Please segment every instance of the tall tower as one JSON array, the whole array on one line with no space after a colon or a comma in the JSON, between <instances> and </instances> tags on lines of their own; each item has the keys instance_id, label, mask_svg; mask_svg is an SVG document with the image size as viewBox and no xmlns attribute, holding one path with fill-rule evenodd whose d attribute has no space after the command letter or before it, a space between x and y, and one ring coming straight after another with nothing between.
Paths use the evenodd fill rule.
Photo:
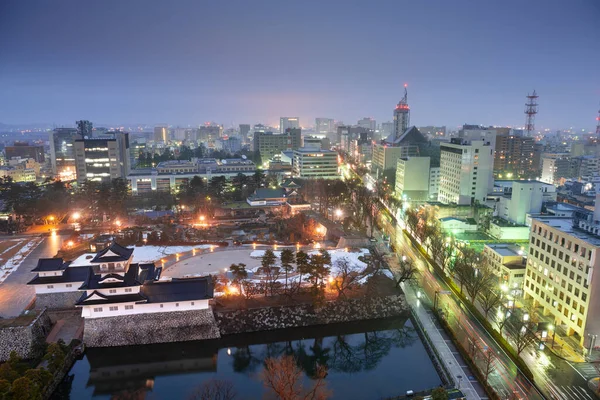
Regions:
<instances>
[{"instance_id":1,"label":"tall tower","mask_svg":"<svg viewBox=\"0 0 600 400\"><path fill-rule=\"evenodd\" d=\"M394 131L391 136L393 140L390 142L394 142L409 128L410 114L410 110L407 99L407 84L404 84L404 96L399 102L396 107L394 111Z\"/></svg>"},{"instance_id":2,"label":"tall tower","mask_svg":"<svg viewBox=\"0 0 600 400\"><path fill-rule=\"evenodd\" d=\"M535 116L538 112L538 106L537 102L538 96L535 89L532 94L527 94L527 103L525 104L526 108L525 107L526 120L525 131L527 132L527 136L531 136L534 130L535 124Z\"/></svg>"}]
</instances>

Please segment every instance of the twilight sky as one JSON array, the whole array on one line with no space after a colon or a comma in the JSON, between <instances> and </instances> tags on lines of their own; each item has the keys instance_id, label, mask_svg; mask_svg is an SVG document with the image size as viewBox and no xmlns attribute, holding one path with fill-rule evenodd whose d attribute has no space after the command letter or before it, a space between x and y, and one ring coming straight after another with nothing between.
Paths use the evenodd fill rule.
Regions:
<instances>
[{"instance_id":1,"label":"twilight sky","mask_svg":"<svg viewBox=\"0 0 600 400\"><path fill-rule=\"evenodd\" d=\"M92 1L0 0L0 123L51 123L72 125L76 119L89 119L96 123L163 123L184 125L215 121L226 125L259 122L277 124L279 116L300 116L302 125L314 125L314 117L331 117L351 124L368 115L380 122L391 120L393 108L402 95L402 84L408 83L412 125L479 123L501 125L523 125L525 95L535 88L540 96L537 127L562 128L571 126L593 130L600 101L600 0L411 1L305 0L301 1L117 0Z\"/></svg>"}]
</instances>

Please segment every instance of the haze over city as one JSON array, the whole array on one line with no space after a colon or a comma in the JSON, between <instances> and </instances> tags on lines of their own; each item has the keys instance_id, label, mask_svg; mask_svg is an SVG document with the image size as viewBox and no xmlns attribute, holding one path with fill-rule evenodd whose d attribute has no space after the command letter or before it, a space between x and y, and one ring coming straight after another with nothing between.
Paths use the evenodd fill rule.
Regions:
<instances>
[{"instance_id":1,"label":"haze over city","mask_svg":"<svg viewBox=\"0 0 600 400\"><path fill-rule=\"evenodd\" d=\"M217 121L225 126L259 122L276 125L280 115L298 115L303 125L312 125L315 117L327 116L349 123L368 115L379 121L391 120L391 111L402 95L402 84L408 83L413 122L420 124L457 126L467 122L488 125L523 126L524 95L535 89L540 95L537 128L577 128L592 131L600 97L600 54L598 50L600 3L590 0L564 1L452 2L377 1L369 4L354 1L254 2L241 1L219 2L107 1L82 4L78 1L9 1L0 3L0 122L7 124L41 123L70 126L82 117L104 124L153 124L196 125L205 121Z\"/></svg>"}]
</instances>

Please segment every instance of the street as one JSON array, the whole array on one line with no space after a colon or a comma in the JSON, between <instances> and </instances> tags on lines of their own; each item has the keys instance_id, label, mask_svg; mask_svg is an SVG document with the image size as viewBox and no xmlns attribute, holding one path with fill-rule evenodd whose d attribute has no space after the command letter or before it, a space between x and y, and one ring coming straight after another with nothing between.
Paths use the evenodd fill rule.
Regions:
<instances>
[{"instance_id":1,"label":"street","mask_svg":"<svg viewBox=\"0 0 600 400\"><path fill-rule=\"evenodd\" d=\"M525 350L521 355L524 360L533 372L535 381L543 393L539 392L523 375L518 372L517 368L510 358L480 324L476 318L461 304L461 300L456 296L420 253L405 236L401 228L394 226L383 218L381 222L386 234L390 235L399 254L405 255L411 259L420 272L418 278L420 286L432 304L437 291L437 307L447 311L447 319L453 331L467 349L469 337L478 339L480 347L493 349L498 356L495 371L490 375L489 382L499 393L507 398L515 392L522 398L532 399L545 397L551 399L587 399L591 400L596 398L592 390L588 388L587 380L599 376L594 367L587 363L574 364L560 358L550 351L547 347L542 351L530 348ZM440 291L450 293L440 295Z\"/></svg>"},{"instance_id":2,"label":"street","mask_svg":"<svg viewBox=\"0 0 600 400\"><path fill-rule=\"evenodd\" d=\"M39 258L49 258L54 257L61 246L62 242L66 236L56 235L52 235L42 239L42 241L22 262L17 270L13 271L3 283L0 283L0 317L5 318L19 315L34 299L35 292L33 288L26 285L34 276L31 271L37 264Z\"/></svg>"}]
</instances>

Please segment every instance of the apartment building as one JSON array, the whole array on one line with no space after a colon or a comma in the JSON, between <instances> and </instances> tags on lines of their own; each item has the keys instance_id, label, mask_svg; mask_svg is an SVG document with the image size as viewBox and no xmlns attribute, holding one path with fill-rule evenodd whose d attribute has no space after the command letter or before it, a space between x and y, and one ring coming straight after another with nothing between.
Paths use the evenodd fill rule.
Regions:
<instances>
[{"instance_id":1,"label":"apartment building","mask_svg":"<svg viewBox=\"0 0 600 400\"><path fill-rule=\"evenodd\" d=\"M533 299L534 305L541 308L543 315L550 316L559 330L564 330L567 335L574 335L581 345L585 345L589 341L588 334L595 335L600 334L600 274L593 274L594 270L600 268L600 259L598 252L600 248L600 225L596 222L600 217L600 212L595 215L582 213L574 218L541 217L533 219L530 234L530 245L524 285L524 299Z\"/></svg>"}]
</instances>

